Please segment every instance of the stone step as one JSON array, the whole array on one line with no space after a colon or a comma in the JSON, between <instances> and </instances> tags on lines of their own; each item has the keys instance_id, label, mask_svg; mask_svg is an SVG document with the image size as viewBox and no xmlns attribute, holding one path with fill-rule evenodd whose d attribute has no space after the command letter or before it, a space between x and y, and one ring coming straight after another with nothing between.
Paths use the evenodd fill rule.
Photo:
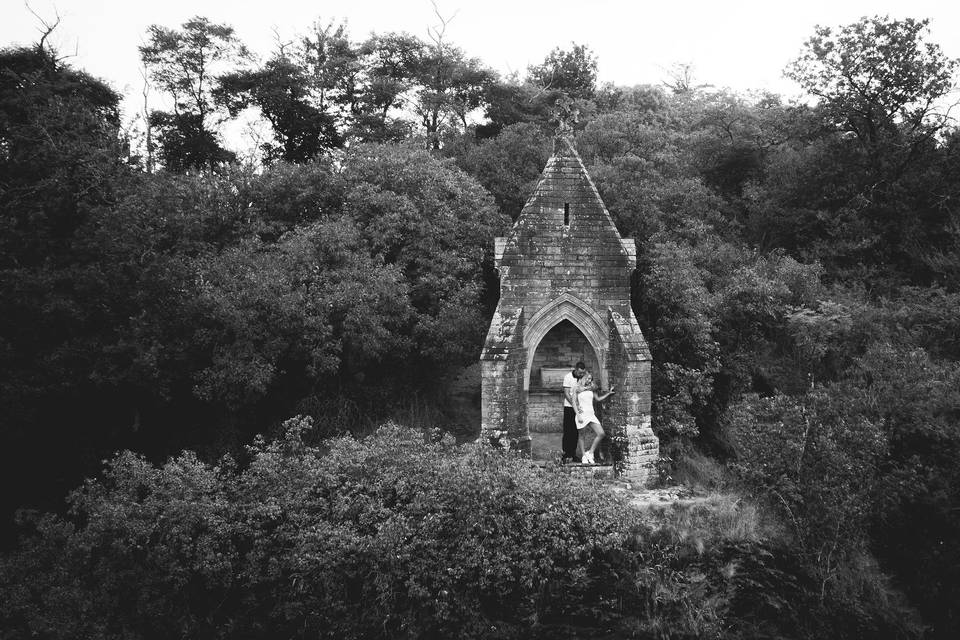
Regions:
<instances>
[{"instance_id":1,"label":"stone step","mask_svg":"<svg viewBox=\"0 0 960 640\"><path fill-rule=\"evenodd\" d=\"M559 468L561 472L567 473L573 477L599 479L610 480L614 478L615 474L613 465L605 464L588 464L573 463L563 465Z\"/></svg>"},{"instance_id":2,"label":"stone step","mask_svg":"<svg viewBox=\"0 0 960 640\"><path fill-rule=\"evenodd\" d=\"M562 432L557 432L549 433L530 433L530 455L533 460L544 460L549 461L558 460L562 451ZM581 434L579 451L582 451L584 444L588 449L594 437L592 432L588 434ZM604 451L603 443L601 443L600 450Z\"/></svg>"},{"instance_id":3,"label":"stone step","mask_svg":"<svg viewBox=\"0 0 960 640\"><path fill-rule=\"evenodd\" d=\"M557 466L552 461L534 460L531 462L537 466L544 468L552 468L575 477L601 479L611 479L615 478L614 468L612 464L585 464L572 462Z\"/></svg>"}]
</instances>

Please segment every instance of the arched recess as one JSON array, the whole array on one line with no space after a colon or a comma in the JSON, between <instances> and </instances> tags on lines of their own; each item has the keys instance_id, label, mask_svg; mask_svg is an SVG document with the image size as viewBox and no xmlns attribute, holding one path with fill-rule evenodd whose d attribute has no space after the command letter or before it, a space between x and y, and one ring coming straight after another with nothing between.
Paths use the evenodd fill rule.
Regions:
<instances>
[{"instance_id":1,"label":"arched recess","mask_svg":"<svg viewBox=\"0 0 960 640\"><path fill-rule=\"evenodd\" d=\"M527 323L524 333L524 342L527 352L527 360L524 372L524 390L529 389L531 367L537 348L544 337L553 327L564 320L568 320L581 331L596 354L599 365L598 375L603 385L606 381L605 363L608 338L607 327L596 312L588 304L569 293L563 293L538 311Z\"/></svg>"}]
</instances>

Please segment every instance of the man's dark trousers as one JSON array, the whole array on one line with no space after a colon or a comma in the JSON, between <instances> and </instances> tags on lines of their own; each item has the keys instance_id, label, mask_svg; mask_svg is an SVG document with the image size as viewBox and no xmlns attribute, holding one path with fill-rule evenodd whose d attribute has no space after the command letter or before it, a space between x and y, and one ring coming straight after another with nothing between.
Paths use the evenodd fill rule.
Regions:
<instances>
[{"instance_id":1,"label":"man's dark trousers","mask_svg":"<svg viewBox=\"0 0 960 640\"><path fill-rule=\"evenodd\" d=\"M562 442L563 460L576 460L576 456L579 439L579 435L575 419L575 411L573 407L564 406L563 431Z\"/></svg>"}]
</instances>

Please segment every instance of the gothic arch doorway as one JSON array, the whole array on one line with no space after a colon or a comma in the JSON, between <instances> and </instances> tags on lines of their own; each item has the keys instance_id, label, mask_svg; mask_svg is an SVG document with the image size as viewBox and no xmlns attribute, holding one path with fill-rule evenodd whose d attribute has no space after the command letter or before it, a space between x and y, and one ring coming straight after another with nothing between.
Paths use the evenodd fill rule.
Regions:
<instances>
[{"instance_id":1,"label":"gothic arch doorway","mask_svg":"<svg viewBox=\"0 0 960 640\"><path fill-rule=\"evenodd\" d=\"M527 429L530 437L531 456L536 459L548 459L561 448L563 409L562 379L578 361L583 361L591 371L600 374L600 357L583 332L570 319L562 319L547 331L534 349L525 380Z\"/></svg>"},{"instance_id":2,"label":"gothic arch doorway","mask_svg":"<svg viewBox=\"0 0 960 640\"><path fill-rule=\"evenodd\" d=\"M524 373L524 388L529 390L535 357L545 337L564 321L574 326L589 346L595 359L593 367L587 366L604 382L606 381L605 364L606 349L608 341L608 334L606 326L593 309L583 301L569 293L563 293L536 313L528 322L524 338L527 355L526 367Z\"/></svg>"}]
</instances>

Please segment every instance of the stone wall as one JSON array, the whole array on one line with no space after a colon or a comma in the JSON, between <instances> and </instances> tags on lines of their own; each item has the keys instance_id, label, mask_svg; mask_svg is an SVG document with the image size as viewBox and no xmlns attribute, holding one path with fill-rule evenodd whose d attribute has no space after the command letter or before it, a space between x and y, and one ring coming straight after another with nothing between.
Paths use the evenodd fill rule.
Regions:
<instances>
[{"instance_id":1,"label":"stone wall","mask_svg":"<svg viewBox=\"0 0 960 640\"><path fill-rule=\"evenodd\" d=\"M583 333L568 320L564 320L555 326L545 335L536 349L531 367L529 385L531 389L545 386L540 378L540 368L545 367L561 367L572 369L576 362L583 361L591 371L596 371L598 366L597 356Z\"/></svg>"},{"instance_id":2,"label":"stone wall","mask_svg":"<svg viewBox=\"0 0 960 640\"><path fill-rule=\"evenodd\" d=\"M535 388L527 391L527 422L529 431L540 433L562 433L563 401L562 390Z\"/></svg>"}]
</instances>

